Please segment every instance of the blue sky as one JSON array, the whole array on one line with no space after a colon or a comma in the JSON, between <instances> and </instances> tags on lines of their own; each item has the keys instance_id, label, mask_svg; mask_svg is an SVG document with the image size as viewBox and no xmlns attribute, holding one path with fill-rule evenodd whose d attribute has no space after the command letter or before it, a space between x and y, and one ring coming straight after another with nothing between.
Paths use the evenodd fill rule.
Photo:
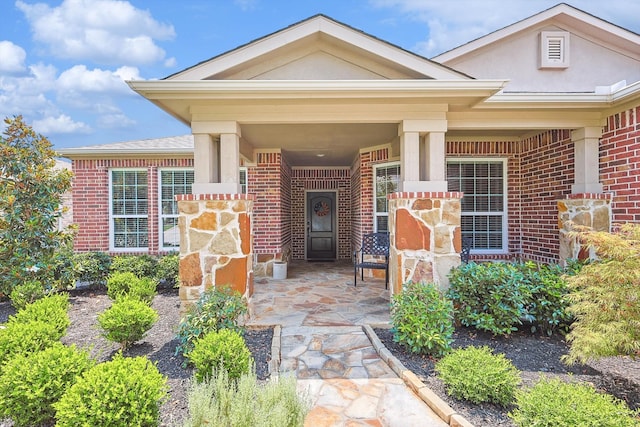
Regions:
<instances>
[{"instance_id":1,"label":"blue sky","mask_svg":"<svg viewBox=\"0 0 640 427\"><path fill-rule=\"evenodd\" d=\"M60 148L187 134L189 129L129 89L123 81L161 78L316 14L321 13L428 58L553 6L559 1L536 0L195 0L3 0L0 18L0 117L23 115L26 121ZM640 2L625 0L573 0L571 5L640 34Z\"/></svg>"}]
</instances>

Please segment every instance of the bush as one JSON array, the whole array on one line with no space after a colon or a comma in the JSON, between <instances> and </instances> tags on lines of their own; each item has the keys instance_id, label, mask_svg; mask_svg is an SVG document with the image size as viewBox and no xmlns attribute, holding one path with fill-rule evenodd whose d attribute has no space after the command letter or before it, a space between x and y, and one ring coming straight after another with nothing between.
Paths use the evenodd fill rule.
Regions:
<instances>
[{"instance_id":1,"label":"bush","mask_svg":"<svg viewBox=\"0 0 640 427\"><path fill-rule=\"evenodd\" d=\"M565 383L558 379L550 379L542 378L536 385L527 390L521 390L516 393L516 409L509 415L517 426L522 427L533 426L548 427L636 427L640 424L637 418L640 414L636 411L631 411L624 403L607 394L600 394L590 384Z\"/></svg>"},{"instance_id":2,"label":"bush","mask_svg":"<svg viewBox=\"0 0 640 427\"><path fill-rule=\"evenodd\" d=\"M291 376L283 376L276 380L272 379L261 386L253 372L241 375L237 381L230 381L225 371L218 373L214 373L211 378L199 383L194 380L188 395L189 416L183 426L188 427L200 427L204 426L219 427L235 426L248 427L300 427L304 425L304 420L310 408L310 404L306 396L299 396L296 389L296 379Z\"/></svg>"},{"instance_id":3,"label":"bush","mask_svg":"<svg viewBox=\"0 0 640 427\"><path fill-rule=\"evenodd\" d=\"M21 323L26 323L34 321L41 321L49 324L53 326L60 337L64 336L70 324L70 319L68 314L69 300L69 294L51 294L32 303L25 306L14 315L10 317L10 321Z\"/></svg>"},{"instance_id":4,"label":"bush","mask_svg":"<svg viewBox=\"0 0 640 427\"><path fill-rule=\"evenodd\" d=\"M94 365L87 351L79 351L74 346L67 347L57 341L50 347L39 352L23 355L16 355L6 362L3 368L3 373L0 377L0 417L10 417L14 422L16 426L51 424L54 419L55 411L52 405L59 400L64 392L76 381L76 377Z\"/></svg>"},{"instance_id":5,"label":"bush","mask_svg":"<svg viewBox=\"0 0 640 427\"><path fill-rule=\"evenodd\" d=\"M112 306L103 312L98 317L98 322L100 326L104 331L104 337L109 340L120 344L123 350L127 348L132 344L142 339L144 335L158 319L158 313L142 301L129 297L122 297L113 303Z\"/></svg>"},{"instance_id":6,"label":"bush","mask_svg":"<svg viewBox=\"0 0 640 427\"><path fill-rule=\"evenodd\" d=\"M151 303L156 293L157 283L154 279L146 277L141 278L130 272L118 272L110 275L107 280L107 293L110 298L115 301L123 297L129 297L134 298L149 304Z\"/></svg>"},{"instance_id":7,"label":"bush","mask_svg":"<svg viewBox=\"0 0 640 427\"><path fill-rule=\"evenodd\" d=\"M519 371L513 365L503 354L496 355L487 347L478 347L470 346L463 349L457 349L436 363L435 369L445 385L448 393L455 398L467 400L475 403L490 402L505 406L513 402L516 389L520 381Z\"/></svg>"},{"instance_id":8,"label":"bush","mask_svg":"<svg viewBox=\"0 0 640 427\"><path fill-rule=\"evenodd\" d=\"M77 280L88 283L91 286L101 286L105 285L109 272L112 259L109 255L103 252L85 252L74 254L74 261L77 272Z\"/></svg>"},{"instance_id":9,"label":"bush","mask_svg":"<svg viewBox=\"0 0 640 427\"><path fill-rule=\"evenodd\" d=\"M157 282L166 284L167 286L179 287L179 256L176 252L171 254L165 255L158 259L154 277Z\"/></svg>"},{"instance_id":10,"label":"bush","mask_svg":"<svg viewBox=\"0 0 640 427\"><path fill-rule=\"evenodd\" d=\"M66 290L75 288L76 281L79 273L74 253L73 252L73 242L67 242L55 252L52 261L52 265L54 282L50 284L50 287L59 290Z\"/></svg>"},{"instance_id":11,"label":"bush","mask_svg":"<svg viewBox=\"0 0 640 427\"><path fill-rule=\"evenodd\" d=\"M167 380L149 360L143 357L127 358L118 353L113 360L98 364L88 370L65 392L60 400L54 405L58 427L93 426L124 426L157 427L159 420L159 407L168 390Z\"/></svg>"},{"instance_id":12,"label":"bush","mask_svg":"<svg viewBox=\"0 0 640 427\"><path fill-rule=\"evenodd\" d=\"M3 368L3 363L18 355L38 352L47 348L59 341L62 336L53 324L38 320L25 323L10 321L6 324L4 328L0 328L0 373Z\"/></svg>"},{"instance_id":13,"label":"bush","mask_svg":"<svg viewBox=\"0 0 640 427\"><path fill-rule=\"evenodd\" d=\"M134 274L139 278L151 278L155 277L155 273L157 262L156 258L146 254L142 255L123 255L114 257L110 266L110 273L124 273L129 272Z\"/></svg>"},{"instance_id":14,"label":"bush","mask_svg":"<svg viewBox=\"0 0 640 427\"><path fill-rule=\"evenodd\" d=\"M419 283L415 284L409 282L400 293L393 296L391 307L391 321L393 326L394 340L407 346L411 352L427 354L438 356L445 354L450 350L454 330L453 319L453 304L443 296L434 284Z\"/></svg>"},{"instance_id":15,"label":"bush","mask_svg":"<svg viewBox=\"0 0 640 427\"><path fill-rule=\"evenodd\" d=\"M570 350L565 360L570 363L583 362L608 356L640 354L640 275L640 224L624 224L619 233L611 233L585 231L577 235L584 244L595 247L600 260L584 266L578 274L567 279L571 290L569 311L576 318L571 331L567 336L567 340L570 344Z\"/></svg>"},{"instance_id":16,"label":"bush","mask_svg":"<svg viewBox=\"0 0 640 427\"><path fill-rule=\"evenodd\" d=\"M21 310L28 304L32 303L44 297L46 294L43 284L40 282L33 279L22 284L15 285L9 296L12 304L16 310Z\"/></svg>"},{"instance_id":17,"label":"bush","mask_svg":"<svg viewBox=\"0 0 640 427\"><path fill-rule=\"evenodd\" d=\"M183 319L178 326L177 336L179 343L176 348L176 354L182 353L185 357L192 350L196 340L207 333L225 328L238 331L240 329L237 323L239 316L247 312L247 308L240 294L228 287L220 288L213 287L205 291L194 305L190 307Z\"/></svg>"},{"instance_id":18,"label":"bush","mask_svg":"<svg viewBox=\"0 0 640 427\"><path fill-rule=\"evenodd\" d=\"M231 379L235 379L239 378L241 374L249 372L252 360L251 354L239 332L229 329L223 329L219 331L212 331L203 336L196 341L194 348L187 356L190 361L195 367L195 376L197 380L201 381L209 377L212 373L214 369L223 369Z\"/></svg>"}]
</instances>

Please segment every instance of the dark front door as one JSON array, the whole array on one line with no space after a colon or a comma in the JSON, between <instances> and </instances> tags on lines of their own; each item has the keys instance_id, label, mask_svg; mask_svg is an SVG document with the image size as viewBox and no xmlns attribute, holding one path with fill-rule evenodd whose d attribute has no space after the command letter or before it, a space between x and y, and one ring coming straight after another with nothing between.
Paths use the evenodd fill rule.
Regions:
<instances>
[{"instance_id":1,"label":"dark front door","mask_svg":"<svg viewBox=\"0 0 640 427\"><path fill-rule=\"evenodd\" d=\"M335 193L329 192L307 192L307 236L306 243L307 247L306 254L308 260L336 260L336 214L335 201L336 197Z\"/></svg>"}]
</instances>

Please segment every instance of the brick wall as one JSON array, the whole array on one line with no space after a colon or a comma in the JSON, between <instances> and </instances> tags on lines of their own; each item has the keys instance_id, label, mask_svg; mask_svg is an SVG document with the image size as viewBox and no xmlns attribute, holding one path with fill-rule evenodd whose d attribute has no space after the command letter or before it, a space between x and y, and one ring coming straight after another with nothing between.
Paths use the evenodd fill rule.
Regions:
<instances>
[{"instance_id":1,"label":"brick wall","mask_svg":"<svg viewBox=\"0 0 640 427\"><path fill-rule=\"evenodd\" d=\"M292 169L291 186L291 209L292 255L294 259L305 259L305 232L306 226L305 209L306 197L305 190L332 191L337 190L338 230L337 255L338 259L351 259L351 228L352 222L351 199L352 195L350 169Z\"/></svg>"},{"instance_id":2,"label":"brick wall","mask_svg":"<svg viewBox=\"0 0 640 427\"><path fill-rule=\"evenodd\" d=\"M358 156L352 168L351 175L351 213L352 217L351 238L351 246L352 244L351 252L357 249L357 242L361 242L362 236L362 224L361 220L362 214L362 203L361 196L362 192L361 171L360 156Z\"/></svg>"},{"instance_id":3,"label":"brick wall","mask_svg":"<svg viewBox=\"0 0 640 427\"><path fill-rule=\"evenodd\" d=\"M605 193L613 193L612 210L612 222L640 222L640 106L611 116L607 120L600 143L600 178Z\"/></svg>"},{"instance_id":4,"label":"brick wall","mask_svg":"<svg viewBox=\"0 0 640 427\"><path fill-rule=\"evenodd\" d=\"M385 148L366 152L360 153L360 185L361 183L360 204L361 208L359 218L354 221L360 221L362 234L370 233L374 231L374 220L373 205L374 207L373 168L375 165L390 162L389 149ZM360 247L361 235L354 242L356 247Z\"/></svg>"},{"instance_id":5,"label":"brick wall","mask_svg":"<svg viewBox=\"0 0 640 427\"><path fill-rule=\"evenodd\" d=\"M72 165L74 174L73 183L73 221L78 227L78 232L74 241L74 249L79 252L90 251L109 252L109 170L127 168L146 169L148 174L148 195L149 253L156 254L160 252L159 243L158 170L162 168L175 167L193 167L193 159L102 159L100 160L73 160Z\"/></svg>"},{"instance_id":6,"label":"brick wall","mask_svg":"<svg viewBox=\"0 0 640 427\"><path fill-rule=\"evenodd\" d=\"M281 254L282 250L281 237L287 232L283 230L283 202L281 195L286 184L282 182L283 169L282 164L282 154L278 152L263 152L256 155L257 163L256 167L248 168L248 192L255 195L253 235L254 252L260 261L262 255L268 255Z\"/></svg>"}]
</instances>

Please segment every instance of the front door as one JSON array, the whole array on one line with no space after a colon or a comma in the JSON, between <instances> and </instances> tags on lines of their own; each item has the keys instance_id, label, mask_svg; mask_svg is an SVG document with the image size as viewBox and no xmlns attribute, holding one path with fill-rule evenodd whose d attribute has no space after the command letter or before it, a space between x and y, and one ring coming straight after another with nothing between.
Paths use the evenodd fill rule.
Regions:
<instances>
[{"instance_id":1,"label":"front door","mask_svg":"<svg viewBox=\"0 0 640 427\"><path fill-rule=\"evenodd\" d=\"M306 258L309 260L336 260L336 210L335 206L336 194L332 192L308 192L306 207L307 212L306 237Z\"/></svg>"}]
</instances>

